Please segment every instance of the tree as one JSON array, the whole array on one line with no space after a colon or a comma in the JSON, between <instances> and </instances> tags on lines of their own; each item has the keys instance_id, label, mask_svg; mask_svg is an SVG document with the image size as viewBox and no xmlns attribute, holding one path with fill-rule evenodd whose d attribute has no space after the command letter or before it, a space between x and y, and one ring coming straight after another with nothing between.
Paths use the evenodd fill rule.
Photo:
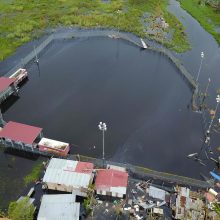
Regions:
<instances>
[{"instance_id":1,"label":"tree","mask_svg":"<svg viewBox=\"0 0 220 220\"><path fill-rule=\"evenodd\" d=\"M85 209L87 217L88 216L91 214L91 213L93 209L93 207L96 203L96 199L94 197L94 193L95 185L93 184L91 184L88 186L87 197L88 198L84 199L83 205Z\"/></svg>"},{"instance_id":2,"label":"tree","mask_svg":"<svg viewBox=\"0 0 220 220\"><path fill-rule=\"evenodd\" d=\"M218 203L214 203L213 206L214 211L218 214L219 218L220 216L220 205Z\"/></svg>"},{"instance_id":3,"label":"tree","mask_svg":"<svg viewBox=\"0 0 220 220\"><path fill-rule=\"evenodd\" d=\"M31 204L29 203L29 199L28 197L24 197L23 199L18 202L12 202L9 204L8 213L8 217L13 220L33 220L35 208L34 208L33 204Z\"/></svg>"}]
</instances>

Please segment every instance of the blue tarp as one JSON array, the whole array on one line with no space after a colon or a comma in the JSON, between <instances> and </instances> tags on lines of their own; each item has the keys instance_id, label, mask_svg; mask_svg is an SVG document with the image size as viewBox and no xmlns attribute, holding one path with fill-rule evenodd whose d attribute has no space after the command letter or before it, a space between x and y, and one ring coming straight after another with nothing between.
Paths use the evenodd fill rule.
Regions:
<instances>
[{"instance_id":1,"label":"blue tarp","mask_svg":"<svg viewBox=\"0 0 220 220\"><path fill-rule=\"evenodd\" d=\"M211 171L210 173L212 177L213 177L219 181L220 181L220 176L215 173Z\"/></svg>"}]
</instances>

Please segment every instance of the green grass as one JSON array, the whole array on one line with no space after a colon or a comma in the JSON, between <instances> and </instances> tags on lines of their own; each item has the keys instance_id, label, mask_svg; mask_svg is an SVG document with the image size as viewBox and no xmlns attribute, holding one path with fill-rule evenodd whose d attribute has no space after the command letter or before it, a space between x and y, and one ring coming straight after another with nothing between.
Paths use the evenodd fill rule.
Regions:
<instances>
[{"instance_id":1,"label":"green grass","mask_svg":"<svg viewBox=\"0 0 220 220\"><path fill-rule=\"evenodd\" d=\"M39 179L40 174L43 168L43 165L41 161L40 163L39 163L33 167L32 171L31 172L31 173L24 177L24 183L26 187L28 184L33 182Z\"/></svg>"},{"instance_id":2,"label":"green grass","mask_svg":"<svg viewBox=\"0 0 220 220\"><path fill-rule=\"evenodd\" d=\"M219 33L214 29L216 28L220 28L220 10L215 9L207 5L199 5L199 0L180 0L181 6L187 11L200 23L202 27L214 37L218 43L219 45L220 43L220 33Z\"/></svg>"},{"instance_id":3,"label":"green grass","mask_svg":"<svg viewBox=\"0 0 220 220\"><path fill-rule=\"evenodd\" d=\"M158 175L162 177L175 179L179 181L179 180L193 183L194 181L194 183L205 182L200 180L199 180L184 176L182 176L170 173L156 171L148 168L137 166L135 166L136 170L139 171L143 172L147 174L150 173L150 174L154 174Z\"/></svg>"},{"instance_id":4,"label":"green grass","mask_svg":"<svg viewBox=\"0 0 220 220\"><path fill-rule=\"evenodd\" d=\"M108 4L104 3L100 0L40 0L36 1L32 0L9 0L11 1L0 0L0 9L1 13L0 20L0 60L2 60L13 53L16 49L18 47L36 37L40 36L46 28L65 26L78 26L87 28L98 27L112 28L133 33L141 37L146 37L143 24L141 23L141 19L144 13L148 12L155 16L158 12L166 18L169 24L171 29L174 29L174 36L172 40L156 39L158 41L163 43L168 47L176 51L182 52L189 49L189 44L183 32L183 27L179 21L167 11L168 0L162 0L158 1L152 0L113 0Z\"/></svg>"}]
</instances>

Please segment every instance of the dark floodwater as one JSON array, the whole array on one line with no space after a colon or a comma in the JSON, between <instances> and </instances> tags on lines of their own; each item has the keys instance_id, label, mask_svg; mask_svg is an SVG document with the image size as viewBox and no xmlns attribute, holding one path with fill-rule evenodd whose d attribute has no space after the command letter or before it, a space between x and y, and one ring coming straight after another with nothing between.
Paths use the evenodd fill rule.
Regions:
<instances>
[{"instance_id":1,"label":"dark floodwater","mask_svg":"<svg viewBox=\"0 0 220 220\"><path fill-rule=\"evenodd\" d=\"M141 50L125 42L104 38L91 38L87 39L55 43L40 59L40 74L35 63L28 68L30 75L29 80L20 91L20 98L4 114L5 120L12 120L38 126L43 127L45 137L52 138L72 143L72 148L71 152L100 157L102 152L102 136L97 127L99 121L106 122L108 129L106 133L106 158L142 165L162 171L173 172L184 175L198 177L197 173L200 168L194 163L186 160L186 155L197 149L200 144L201 130L200 115L191 112L189 108L192 93L186 83L181 77L175 66L167 59L154 52ZM189 171L188 167L190 163L194 164Z\"/></svg>"},{"instance_id":2,"label":"dark floodwater","mask_svg":"<svg viewBox=\"0 0 220 220\"><path fill-rule=\"evenodd\" d=\"M23 192L24 188L23 178L31 172L33 166L36 164L40 163L41 159L39 158L27 157L27 155L22 154L24 155L19 154L19 158L17 154L5 153L0 148L0 208L4 209L7 208L9 202L19 198L19 195Z\"/></svg>"}]
</instances>

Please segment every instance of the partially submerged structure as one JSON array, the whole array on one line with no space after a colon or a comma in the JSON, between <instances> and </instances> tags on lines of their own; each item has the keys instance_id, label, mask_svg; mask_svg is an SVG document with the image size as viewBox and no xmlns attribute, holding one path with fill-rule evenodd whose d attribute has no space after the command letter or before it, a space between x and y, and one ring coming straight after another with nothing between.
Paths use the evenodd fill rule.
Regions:
<instances>
[{"instance_id":1,"label":"partially submerged structure","mask_svg":"<svg viewBox=\"0 0 220 220\"><path fill-rule=\"evenodd\" d=\"M93 172L94 165L91 163L77 161L69 160L62 159L52 158L46 170L45 174L43 178L43 183L46 188L52 190L56 190L66 192L71 192L76 195L86 197L88 192L89 186L92 182L94 177Z\"/></svg>"},{"instance_id":2,"label":"partially submerged structure","mask_svg":"<svg viewBox=\"0 0 220 220\"><path fill-rule=\"evenodd\" d=\"M56 155L66 157L70 149L70 147L68 143L58 141L46 138L42 138L38 144L39 150L42 151L50 153Z\"/></svg>"},{"instance_id":3,"label":"partially submerged structure","mask_svg":"<svg viewBox=\"0 0 220 220\"><path fill-rule=\"evenodd\" d=\"M12 74L9 78L11 78L15 79L15 84L16 86L20 83L26 78L28 77L28 74L26 69L19 68L19 69Z\"/></svg>"},{"instance_id":4,"label":"partially submerged structure","mask_svg":"<svg viewBox=\"0 0 220 220\"><path fill-rule=\"evenodd\" d=\"M38 215L37 220L78 220L80 215L80 203L76 203L75 200L75 196L71 194L60 194L56 195L43 195L41 204Z\"/></svg>"},{"instance_id":5,"label":"partially submerged structure","mask_svg":"<svg viewBox=\"0 0 220 220\"><path fill-rule=\"evenodd\" d=\"M15 82L17 80L14 78L0 77L0 103L1 103L11 95L13 94L17 94L18 90L17 90Z\"/></svg>"},{"instance_id":6,"label":"partially submerged structure","mask_svg":"<svg viewBox=\"0 0 220 220\"><path fill-rule=\"evenodd\" d=\"M95 184L96 193L100 195L110 196L114 197L123 198L124 195L126 195L127 188L128 182L128 173L125 171L121 171L114 169L106 169L104 170L99 170L96 177Z\"/></svg>"},{"instance_id":7,"label":"partially submerged structure","mask_svg":"<svg viewBox=\"0 0 220 220\"><path fill-rule=\"evenodd\" d=\"M55 155L61 157L66 157L70 149L70 147L68 143L66 143L46 138L43 138L42 128L37 127L10 121L7 124L3 119L1 114L0 112L0 117L1 123L4 127L0 129L0 139L2 144L6 147L12 148L25 151L44 155L48 156L49 155Z\"/></svg>"},{"instance_id":8,"label":"partially submerged structure","mask_svg":"<svg viewBox=\"0 0 220 220\"><path fill-rule=\"evenodd\" d=\"M10 147L18 149L23 149L27 148L30 150L34 150L34 149L37 145L38 140L36 139L40 139L42 136L42 128L32 126L15 122L11 121L9 121L2 129L0 132L0 138L2 142L6 147Z\"/></svg>"},{"instance_id":9,"label":"partially submerged structure","mask_svg":"<svg viewBox=\"0 0 220 220\"><path fill-rule=\"evenodd\" d=\"M13 94L18 95L18 90L17 85L21 82L26 78L27 78L28 74L26 70L27 69L22 69L20 68L9 77L0 77L0 103L1 103L6 99Z\"/></svg>"}]
</instances>

